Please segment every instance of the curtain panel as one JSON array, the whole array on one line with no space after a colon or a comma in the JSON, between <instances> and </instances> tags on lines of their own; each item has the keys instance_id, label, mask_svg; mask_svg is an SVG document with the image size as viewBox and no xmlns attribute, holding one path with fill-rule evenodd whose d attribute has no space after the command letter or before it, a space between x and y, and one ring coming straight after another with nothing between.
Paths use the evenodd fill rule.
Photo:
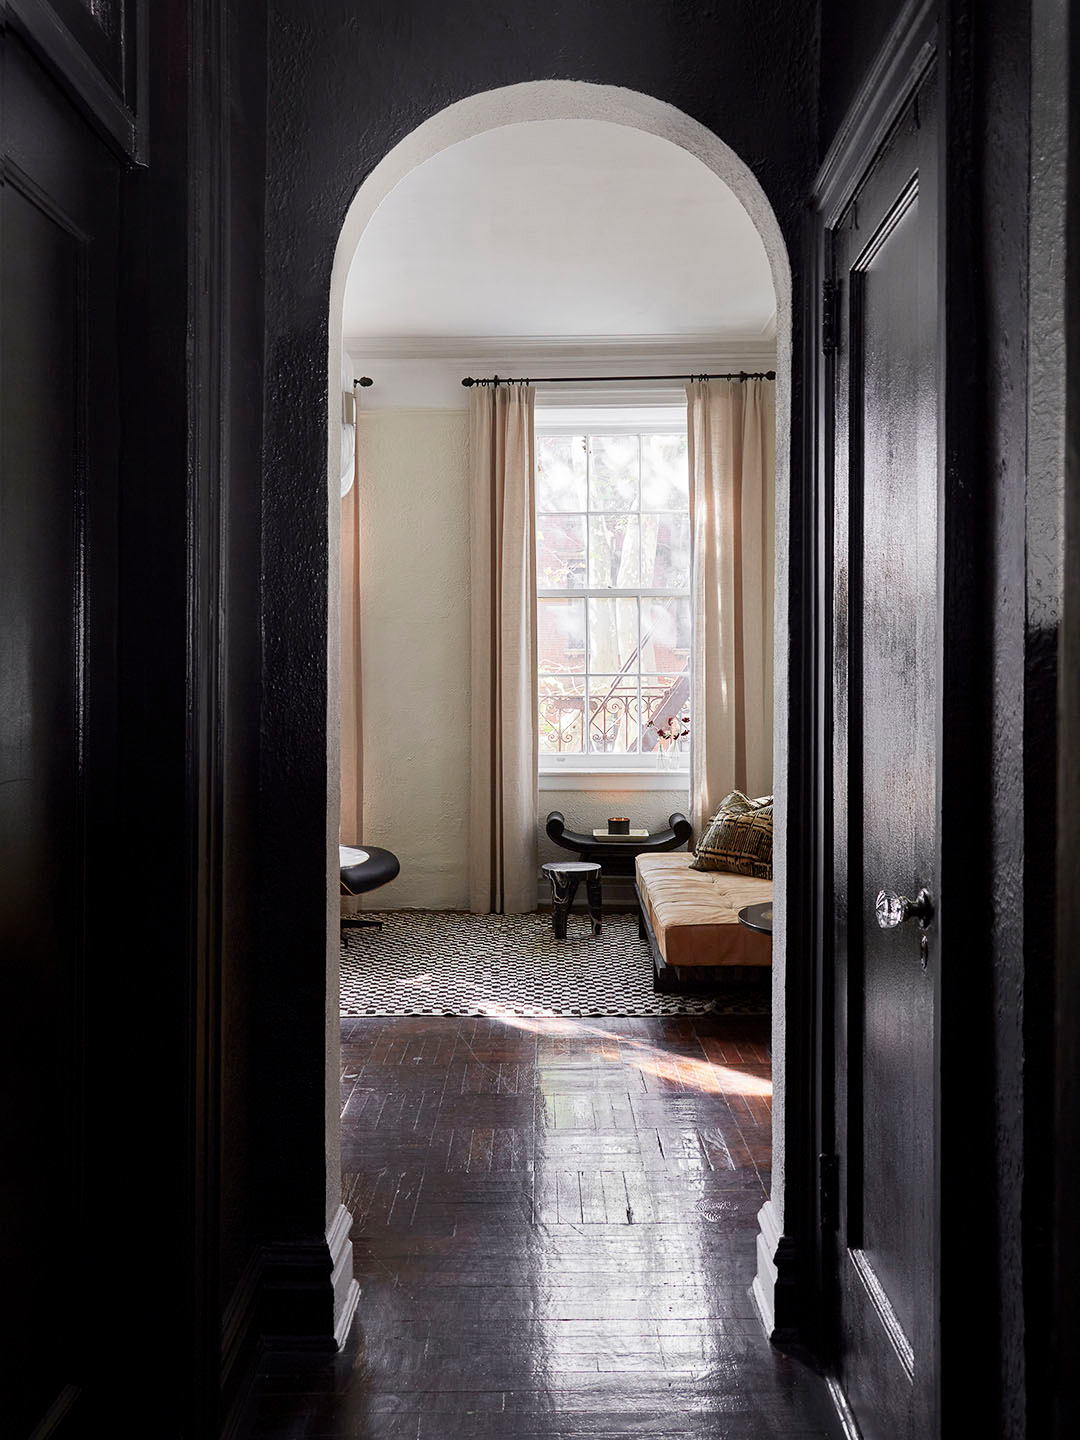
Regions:
<instances>
[{"instance_id":1,"label":"curtain panel","mask_svg":"<svg viewBox=\"0 0 1080 1440\"><path fill-rule=\"evenodd\" d=\"M525 913L537 909L537 747L536 583L534 517L534 388L520 384L474 388L469 397L469 438L471 553L471 792L469 846L470 909L474 913Z\"/></svg>"},{"instance_id":2,"label":"curtain panel","mask_svg":"<svg viewBox=\"0 0 1080 1440\"><path fill-rule=\"evenodd\" d=\"M359 845L362 839L363 819L363 756L361 690L360 582L361 525L359 468L359 446L354 444L352 460L355 480L341 501L340 605L340 842L347 845Z\"/></svg>"},{"instance_id":3,"label":"curtain panel","mask_svg":"<svg viewBox=\"0 0 1080 1440\"><path fill-rule=\"evenodd\" d=\"M775 382L714 380L687 385L692 552L692 671L691 819L699 831L731 790L738 789L753 797L772 793L773 605L775 503Z\"/></svg>"}]
</instances>

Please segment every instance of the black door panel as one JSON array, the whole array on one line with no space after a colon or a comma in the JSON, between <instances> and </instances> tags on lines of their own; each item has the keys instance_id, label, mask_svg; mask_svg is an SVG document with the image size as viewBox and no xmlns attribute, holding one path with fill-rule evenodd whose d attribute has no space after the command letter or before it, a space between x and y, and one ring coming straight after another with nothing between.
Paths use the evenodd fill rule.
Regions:
<instances>
[{"instance_id":1,"label":"black door panel","mask_svg":"<svg viewBox=\"0 0 1080 1440\"><path fill-rule=\"evenodd\" d=\"M99 1130L118 1098L103 1082L103 1057L116 1046L102 997L115 978L120 889L114 858L116 649L118 164L24 44L8 30L3 36L3 184L0 190L0 936L5 992L5 1167L16 1181L3 1231L4 1303L12 1331L5 1349L5 1434L27 1436L46 1423L55 1434L77 1419L91 1343L61 1344L62 1334L83 1331L92 1309L105 1233L99 1222L109 1188Z\"/></svg>"},{"instance_id":2,"label":"black door panel","mask_svg":"<svg viewBox=\"0 0 1080 1440\"><path fill-rule=\"evenodd\" d=\"M839 1377L867 1440L921 1440L932 1433L936 1355L934 1324L934 976L936 932L930 911L882 929L875 904L881 890L911 899L937 891L937 718L939 710L936 81L931 69L858 185L854 198L830 235L832 270L840 299L839 350L832 368L836 513L833 534L835 916L836 1116L841 1198L836 1281Z\"/></svg>"}]
</instances>

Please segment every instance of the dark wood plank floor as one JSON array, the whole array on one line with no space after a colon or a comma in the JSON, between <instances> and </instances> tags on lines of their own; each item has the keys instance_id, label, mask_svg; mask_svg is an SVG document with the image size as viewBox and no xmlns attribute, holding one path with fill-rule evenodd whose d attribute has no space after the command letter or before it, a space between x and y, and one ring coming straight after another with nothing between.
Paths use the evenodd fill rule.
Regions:
<instances>
[{"instance_id":1,"label":"dark wood plank floor","mask_svg":"<svg viewBox=\"0 0 1080 1440\"><path fill-rule=\"evenodd\" d=\"M266 1362L258 1384L256 1433L263 1440L337 1436L381 1440L561 1440L565 1437L754 1440L832 1435L822 1383L808 1368L767 1344L748 1291L754 1270L756 1217L769 1181L771 1094L766 1020L738 1017L590 1020L375 1018L343 1021L342 1158L362 1298L354 1337L334 1363Z\"/></svg>"}]
</instances>

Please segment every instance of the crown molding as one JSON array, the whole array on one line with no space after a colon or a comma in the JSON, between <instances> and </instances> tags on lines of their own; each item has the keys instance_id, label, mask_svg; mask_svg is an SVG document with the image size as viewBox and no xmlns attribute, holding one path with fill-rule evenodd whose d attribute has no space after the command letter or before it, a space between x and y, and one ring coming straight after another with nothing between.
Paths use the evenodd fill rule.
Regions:
<instances>
[{"instance_id":1,"label":"crown molding","mask_svg":"<svg viewBox=\"0 0 1080 1440\"><path fill-rule=\"evenodd\" d=\"M775 340L760 334L754 335L720 336L657 335L589 336L346 337L343 344L348 355L362 367L370 367L380 360L394 361L453 362L465 365L534 362L549 366L572 362L586 370L635 363L698 371L722 364L745 369L769 368L775 363Z\"/></svg>"}]
</instances>

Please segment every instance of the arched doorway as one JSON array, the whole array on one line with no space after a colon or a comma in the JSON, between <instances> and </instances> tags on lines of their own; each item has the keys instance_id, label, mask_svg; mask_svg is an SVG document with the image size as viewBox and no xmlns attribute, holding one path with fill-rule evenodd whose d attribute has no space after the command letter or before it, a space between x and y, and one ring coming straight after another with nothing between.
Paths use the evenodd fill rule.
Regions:
<instances>
[{"instance_id":1,"label":"arched doorway","mask_svg":"<svg viewBox=\"0 0 1080 1440\"><path fill-rule=\"evenodd\" d=\"M452 146L489 131L533 121L590 120L628 127L668 141L696 158L734 193L756 228L768 258L776 301L776 486L774 783L778 836L775 871L776 909L773 958L774 1118L774 1160L772 1198L762 1218L765 1257L755 1290L767 1327L773 1328L774 1248L783 1232L786 996L786 825L788 810L788 741L790 725L787 628L791 513L790 486L792 305L790 264L776 214L754 174L717 136L677 109L652 97L617 87L565 81L541 81L473 95L432 117L393 148L362 182L350 206L336 247L330 291L328 334L328 487L330 522L327 846L330 914L336 905L335 859L338 840L338 573L340 505L339 387L342 347L342 316L349 269L364 231L387 195L415 169ZM338 950L336 925L329 923L327 951L327 1073L329 1090L337 1069L338 1032L330 1001L338 994ZM339 1146L336 1117L329 1117L327 1134L328 1214L333 1210L340 1184L336 1163Z\"/></svg>"}]
</instances>

